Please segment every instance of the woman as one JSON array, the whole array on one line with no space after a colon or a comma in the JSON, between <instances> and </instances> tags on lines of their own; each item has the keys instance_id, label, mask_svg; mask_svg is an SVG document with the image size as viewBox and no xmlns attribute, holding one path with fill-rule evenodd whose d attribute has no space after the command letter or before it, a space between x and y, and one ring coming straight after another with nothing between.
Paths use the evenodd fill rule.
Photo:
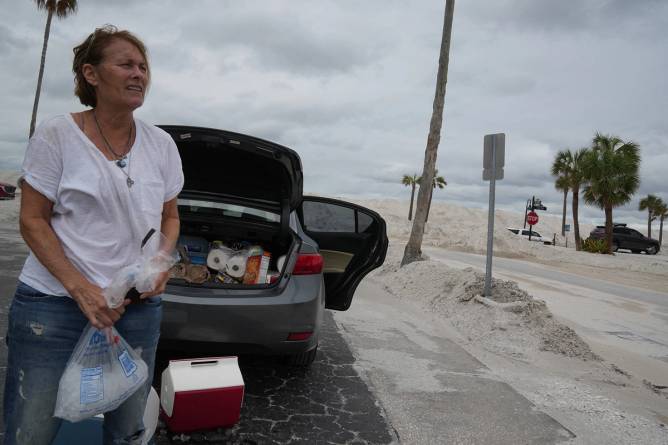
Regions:
<instances>
[{"instance_id":1,"label":"woman","mask_svg":"<svg viewBox=\"0 0 668 445\"><path fill-rule=\"evenodd\" d=\"M150 228L159 228L173 247L178 236L179 226L176 198L184 183L181 163L175 143L166 133L133 117L133 112L142 105L150 80L150 71L144 44L131 33L107 26L95 30L74 52L75 94L89 110L55 117L43 123L29 141L22 170L21 233L30 250L10 310L7 340L9 348L8 366L4 392L5 444L51 444L61 420L53 417L59 379L87 322L100 329L113 325L133 348L139 348L152 376L161 316L160 294L165 288L167 273L161 275L153 291L141 295L142 303L129 305L129 299L118 309L109 309L102 293L116 271L136 259L143 238ZM142 418L151 381L150 377L145 385L117 409L104 415L104 444L140 444L143 432Z\"/></svg>"}]
</instances>

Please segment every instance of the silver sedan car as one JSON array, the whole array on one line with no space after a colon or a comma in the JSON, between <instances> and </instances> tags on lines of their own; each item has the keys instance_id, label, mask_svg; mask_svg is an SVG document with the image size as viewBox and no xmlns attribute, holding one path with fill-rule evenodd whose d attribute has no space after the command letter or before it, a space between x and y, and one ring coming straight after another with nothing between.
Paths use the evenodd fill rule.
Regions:
<instances>
[{"instance_id":1,"label":"silver sedan car","mask_svg":"<svg viewBox=\"0 0 668 445\"><path fill-rule=\"evenodd\" d=\"M356 288L364 276L384 262L388 244L385 221L375 211L343 201L302 195L303 176L301 162L296 152L286 147L250 136L213 129L179 126L161 126L176 141L182 160L186 183L178 201L181 224L181 243L190 245L192 260L201 264L199 271L207 267L211 279L195 281L172 277L163 296L162 348L188 349L197 344L223 347L230 353L263 353L284 355L290 364L309 366L316 356L320 328L325 309L346 310L350 307ZM251 284L221 278L222 271L210 268L206 258L217 244L237 248L253 244L267 253L266 278Z\"/></svg>"}]
</instances>

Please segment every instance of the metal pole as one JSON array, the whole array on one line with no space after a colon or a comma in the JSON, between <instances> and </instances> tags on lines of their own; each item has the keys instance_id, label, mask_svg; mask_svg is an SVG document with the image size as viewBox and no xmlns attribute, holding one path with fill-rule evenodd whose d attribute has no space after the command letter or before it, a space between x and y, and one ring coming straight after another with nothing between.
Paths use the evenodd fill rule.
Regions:
<instances>
[{"instance_id":1,"label":"metal pole","mask_svg":"<svg viewBox=\"0 0 668 445\"><path fill-rule=\"evenodd\" d=\"M531 206L530 209L533 213L534 209L534 206L535 196L532 196L531 202ZM529 234L529 241L531 241L532 235L532 226L530 223Z\"/></svg>"},{"instance_id":2,"label":"metal pole","mask_svg":"<svg viewBox=\"0 0 668 445\"><path fill-rule=\"evenodd\" d=\"M524 225L523 228L526 229L527 219L527 214L529 206L529 201L528 199L525 205Z\"/></svg>"},{"instance_id":3,"label":"metal pole","mask_svg":"<svg viewBox=\"0 0 668 445\"><path fill-rule=\"evenodd\" d=\"M492 169L490 183L489 201L488 220L487 248L486 271L484 293L484 297L491 297L491 277L492 267L493 245L494 221L495 190L496 170L496 149L495 142L496 138L492 138Z\"/></svg>"}]
</instances>

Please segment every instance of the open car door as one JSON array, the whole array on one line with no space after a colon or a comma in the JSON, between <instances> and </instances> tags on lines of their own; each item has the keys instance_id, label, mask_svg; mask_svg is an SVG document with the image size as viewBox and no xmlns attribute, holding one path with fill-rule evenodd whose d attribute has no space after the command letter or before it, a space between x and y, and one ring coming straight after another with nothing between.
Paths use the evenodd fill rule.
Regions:
<instances>
[{"instance_id":1,"label":"open car door","mask_svg":"<svg viewBox=\"0 0 668 445\"><path fill-rule=\"evenodd\" d=\"M379 214L371 210L348 202L325 198L305 196L297 211L305 233L317 242L324 261L323 271L326 290L326 308L338 310L346 310L350 307L355 290L362 278L371 271L384 263L388 245L385 221Z\"/></svg>"}]
</instances>

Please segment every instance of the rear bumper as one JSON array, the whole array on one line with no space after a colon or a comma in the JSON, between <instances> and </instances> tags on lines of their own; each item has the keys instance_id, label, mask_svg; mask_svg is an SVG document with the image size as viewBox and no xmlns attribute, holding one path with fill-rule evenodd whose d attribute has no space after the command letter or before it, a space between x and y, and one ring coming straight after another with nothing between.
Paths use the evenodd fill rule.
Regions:
<instances>
[{"instance_id":1,"label":"rear bumper","mask_svg":"<svg viewBox=\"0 0 668 445\"><path fill-rule=\"evenodd\" d=\"M322 275L307 276L293 276L280 292L265 290L250 292L217 291L213 290L199 291L187 287L169 286L163 297L163 318L161 328L161 342L166 345L193 342L213 343L243 352L261 352L281 354L290 354L304 352L316 347L325 304L324 286ZM288 333L312 331L313 335L305 341L287 341Z\"/></svg>"}]
</instances>

